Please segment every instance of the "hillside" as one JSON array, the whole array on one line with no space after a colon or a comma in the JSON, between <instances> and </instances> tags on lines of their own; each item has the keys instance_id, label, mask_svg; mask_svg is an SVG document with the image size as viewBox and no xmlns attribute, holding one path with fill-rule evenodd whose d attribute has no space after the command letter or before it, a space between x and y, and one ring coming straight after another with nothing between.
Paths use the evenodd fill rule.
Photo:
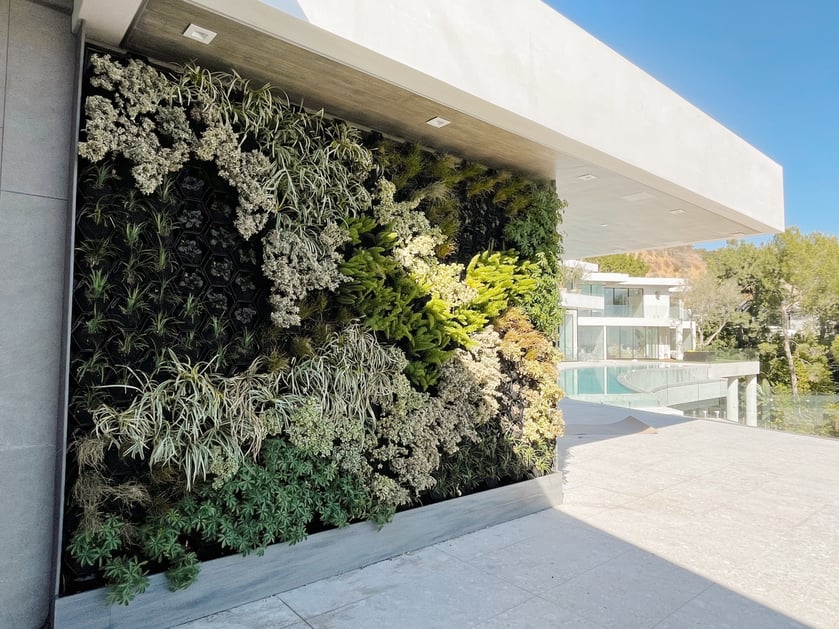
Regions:
<instances>
[{"instance_id":1,"label":"hillside","mask_svg":"<svg viewBox=\"0 0 839 629\"><path fill-rule=\"evenodd\" d=\"M703 250L696 249L691 245L682 246L663 249L642 251L637 254L649 267L648 277L676 277L691 278L704 272L706 268L706 264L703 254Z\"/></svg>"}]
</instances>

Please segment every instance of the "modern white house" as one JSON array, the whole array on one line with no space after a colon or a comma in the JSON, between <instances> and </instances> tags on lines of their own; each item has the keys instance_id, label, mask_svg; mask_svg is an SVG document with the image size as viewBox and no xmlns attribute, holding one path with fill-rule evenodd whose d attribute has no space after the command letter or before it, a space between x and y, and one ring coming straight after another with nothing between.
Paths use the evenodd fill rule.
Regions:
<instances>
[{"instance_id":1,"label":"modern white house","mask_svg":"<svg viewBox=\"0 0 839 629\"><path fill-rule=\"evenodd\" d=\"M560 348L566 360L581 361L616 359L651 359L655 360L682 359L685 351L694 348L695 327L685 306L683 296L685 280L680 278L632 277L626 274L599 272L595 264L572 261L566 261L579 270L580 278L562 291L562 302L565 312L560 338Z\"/></svg>"},{"instance_id":2,"label":"modern white house","mask_svg":"<svg viewBox=\"0 0 839 629\"><path fill-rule=\"evenodd\" d=\"M574 258L777 232L785 228L782 166L539 0L0 0L0 350L0 627L35 628L50 622L57 595L65 459L69 322L81 66L87 41L139 54L168 65L194 59L213 69L231 69L284 90L293 101L360 125L501 168L510 168L554 179L560 196L569 202L562 226L566 256ZM589 281L591 294L568 295L577 325L573 347L578 355L642 354L662 358L680 350L676 332L688 330L670 314L677 306L678 285L611 276Z\"/></svg>"}]
</instances>

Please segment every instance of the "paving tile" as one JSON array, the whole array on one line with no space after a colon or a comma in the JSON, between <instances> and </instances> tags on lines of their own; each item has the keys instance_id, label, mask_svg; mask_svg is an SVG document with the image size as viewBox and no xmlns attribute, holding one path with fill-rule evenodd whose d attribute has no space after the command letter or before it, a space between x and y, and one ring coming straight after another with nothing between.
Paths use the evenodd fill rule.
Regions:
<instances>
[{"instance_id":1,"label":"paving tile","mask_svg":"<svg viewBox=\"0 0 839 629\"><path fill-rule=\"evenodd\" d=\"M668 616L710 586L710 582L695 574L672 564L661 558L638 549L633 549L539 595L547 600L559 602L570 611L606 627L650 627Z\"/></svg>"},{"instance_id":2,"label":"paving tile","mask_svg":"<svg viewBox=\"0 0 839 629\"><path fill-rule=\"evenodd\" d=\"M503 580L486 574L453 558L449 566L433 575L411 581L397 587L378 592L348 605L318 616L304 618L314 628L342 628L397 627L401 629L466 627L471 624L485 621L528 600L531 595Z\"/></svg>"},{"instance_id":3,"label":"paving tile","mask_svg":"<svg viewBox=\"0 0 839 629\"><path fill-rule=\"evenodd\" d=\"M409 553L328 579L295 589L280 595L283 601L298 614L305 618L316 616L374 595L384 593L410 585L412 581L429 577L449 569L461 562L436 548L430 547L413 553Z\"/></svg>"},{"instance_id":4,"label":"paving tile","mask_svg":"<svg viewBox=\"0 0 839 629\"><path fill-rule=\"evenodd\" d=\"M274 596L241 606L178 626L176 629L273 629L306 627L305 623L283 602L279 596Z\"/></svg>"},{"instance_id":5,"label":"paving tile","mask_svg":"<svg viewBox=\"0 0 839 629\"><path fill-rule=\"evenodd\" d=\"M582 484L564 488L563 503L560 508L562 512L578 518L586 519L586 517L595 515L607 509L637 501L637 498L592 485Z\"/></svg>"},{"instance_id":6,"label":"paving tile","mask_svg":"<svg viewBox=\"0 0 839 629\"><path fill-rule=\"evenodd\" d=\"M574 529L564 531L559 535L531 539L474 557L468 562L489 574L503 578L523 589L535 594L543 592L584 573L630 550L631 546L613 537L579 523Z\"/></svg>"},{"instance_id":7,"label":"paving tile","mask_svg":"<svg viewBox=\"0 0 839 629\"><path fill-rule=\"evenodd\" d=\"M539 627L549 627L553 629L603 629L601 625L573 613L557 604L538 597L534 597L515 607L487 620L476 623L470 626L479 629L531 629Z\"/></svg>"},{"instance_id":8,"label":"paving tile","mask_svg":"<svg viewBox=\"0 0 839 629\"><path fill-rule=\"evenodd\" d=\"M466 560L476 556L518 543L524 540L535 538L544 539L561 538L565 530L576 525L575 520L555 509L546 510L440 543L436 547L456 557Z\"/></svg>"},{"instance_id":9,"label":"paving tile","mask_svg":"<svg viewBox=\"0 0 839 629\"><path fill-rule=\"evenodd\" d=\"M791 629L808 627L794 619L717 585L713 585L691 600L655 626L658 629L681 629L706 628L727 629Z\"/></svg>"}]
</instances>

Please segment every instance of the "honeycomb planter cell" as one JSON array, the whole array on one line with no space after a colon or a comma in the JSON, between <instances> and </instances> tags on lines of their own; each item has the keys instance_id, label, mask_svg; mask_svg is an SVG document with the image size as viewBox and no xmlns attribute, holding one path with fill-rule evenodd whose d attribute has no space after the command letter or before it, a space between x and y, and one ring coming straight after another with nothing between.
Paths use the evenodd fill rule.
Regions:
<instances>
[{"instance_id":1,"label":"honeycomb planter cell","mask_svg":"<svg viewBox=\"0 0 839 629\"><path fill-rule=\"evenodd\" d=\"M152 576L147 590L127 606L108 605L104 588L62 598L56 603L56 626L68 629L144 628L149 629L168 627L286 591L316 581L559 505L562 501L562 477L558 472L550 475L398 513L391 523L379 529L373 523L363 522L314 534L298 544L277 544L266 549L264 556L230 556L202 563L198 580L187 590L171 592L166 577L161 574Z\"/></svg>"}]
</instances>

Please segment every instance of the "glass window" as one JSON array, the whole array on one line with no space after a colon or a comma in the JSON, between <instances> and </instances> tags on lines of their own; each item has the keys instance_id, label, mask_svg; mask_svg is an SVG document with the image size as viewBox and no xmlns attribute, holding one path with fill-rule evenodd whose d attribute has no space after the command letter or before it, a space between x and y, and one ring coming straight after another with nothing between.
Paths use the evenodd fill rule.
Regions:
<instances>
[{"instance_id":1,"label":"glass window","mask_svg":"<svg viewBox=\"0 0 839 629\"><path fill-rule=\"evenodd\" d=\"M627 304L629 313L627 316L640 318L644 316L643 301L643 288L630 288L628 291L628 299Z\"/></svg>"},{"instance_id":2,"label":"glass window","mask_svg":"<svg viewBox=\"0 0 839 629\"><path fill-rule=\"evenodd\" d=\"M578 358L581 360L602 360L604 353L604 340L603 335L604 329L601 327L580 326L578 329Z\"/></svg>"}]
</instances>

